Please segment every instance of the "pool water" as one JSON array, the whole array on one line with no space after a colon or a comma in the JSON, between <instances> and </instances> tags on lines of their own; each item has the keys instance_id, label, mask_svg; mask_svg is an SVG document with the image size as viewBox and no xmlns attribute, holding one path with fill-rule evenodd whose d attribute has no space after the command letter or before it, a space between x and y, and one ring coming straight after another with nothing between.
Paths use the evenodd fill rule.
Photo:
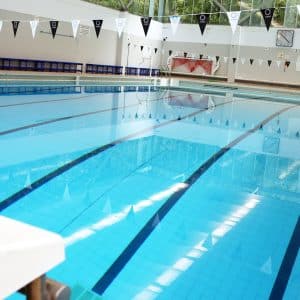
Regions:
<instances>
[{"instance_id":1,"label":"pool water","mask_svg":"<svg viewBox=\"0 0 300 300\"><path fill-rule=\"evenodd\" d=\"M290 103L285 99L273 101L259 100L259 96L237 98L228 90L221 94L162 89L154 86L120 86L32 87L25 90L12 85L0 94L0 206L1 214L61 234L65 240L67 260L46 275L72 287L72 299L282 299L300 299L300 150L300 108L298 104ZM9 299L18 299L17 294Z\"/></svg>"}]
</instances>

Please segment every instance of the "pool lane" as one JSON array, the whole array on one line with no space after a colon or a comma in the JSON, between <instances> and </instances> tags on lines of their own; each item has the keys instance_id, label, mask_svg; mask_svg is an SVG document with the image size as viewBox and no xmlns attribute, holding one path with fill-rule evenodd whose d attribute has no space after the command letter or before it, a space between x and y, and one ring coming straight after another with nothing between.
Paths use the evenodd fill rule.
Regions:
<instances>
[{"instance_id":1,"label":"pool lane","mask_svg":"<svg viewBox=\"0 0 300 300\"><path fill-rule=\"evenodd\" d=\"M113 141L109 143L92 150L93 151L88 152L56 169L53 171L26 186L0 202L0 211L2 211L22 198L27 195L31 193L51 180L57 177L66 172L75 166L82 163L91 158L117 145L126 141L137 137L152 131L158 128L172 124L176 122L190 118L208 110L208 108L204 109L200 109L186 115L182 115L179 120L178 118L169 120L153 126L147 127L141 130L120 138ZM215 105L219 106L231 103L230 101L229 101Z\"/></svg>"},{"instance_id":2,"label":"pool lane","mask_svg":"<svg viewBox=\"0 0 300 300\"><path fill-rule=\"evenodd\" d=\"M251 129L246 132L222 148L202 164L198 168L188 179L183 182L184 187L170 196L166 202L162 205L158 211L156 211L144 226L133 239L105 273L97 282L93 288L93 291L101 295L105 292L105 291L118 275L126 264L127 264L149 236L177 202L210 167L232 148L252 134L257 131L279 115L297 106L288 106L274 113Z\"/></svg>"}]
</instances>

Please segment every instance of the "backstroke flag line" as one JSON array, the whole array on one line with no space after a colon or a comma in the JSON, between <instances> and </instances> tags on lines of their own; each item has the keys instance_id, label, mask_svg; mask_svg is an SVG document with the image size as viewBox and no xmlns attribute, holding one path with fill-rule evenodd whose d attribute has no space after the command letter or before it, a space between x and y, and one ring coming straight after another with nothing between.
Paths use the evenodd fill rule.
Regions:
<instances>
[{"instance_id":1,"label":"backstroke flag line","mask_svg":"<svg viewBox=\"0 0 300 300\"><path fill-rule=\"evenodd\" d=\"M97 38L99 37L100 32L103 22L103 20L93 20L93 22Z\"/></svg>"},{"instance_id":2,"label":"backstroke flag line","mask_svg":"<svg viewBox=\"0 0 300 300\"><path fill-rule=\"evenodd\" d=\"M199 14L196 16L200 29L202 35L203 35L207 24L209 21L209 14Z\"/></svg>"},{"instance_id":3,"label":"backstroke flag line","mask_svg":"<svg viewBox=\"0 0 300 300\"><path fill-rule=\"evenodd\" d=\"M37 20L33 20L31 21L30 22L31 29L32 31L32 36L34 40L36 33L36 31L39 21Z\"/></svg>"},{"instance_id":4,"label":"backstroke flag line","mask_svg":"<svg viewBox=\"0 0 300 300\"><path fill-rule=\"evenodd\" d=\"M263 16L266 27L268 31L269 31L269 30L272 20L275 8L267 8L265 9L261 9L261 12Z\"/></svg>"},{"instance_id":5,"label":"backstroke flag line","mask_svg":"<svg viewBox=\"0 0 300 300\"><path fill-rule=\"evenodd\" d=\"M80 24L80 20L72 20L72 25L73 37L76 38L78 30Z\"/></svg>"},{"instance_id":6,"label":"backstroke flag line","mask_svg":"<svg viewBox=\"0 0 300 300\"><path fill-rule=\"evenodd\" d=\"M119 38L120 38L124 30L126 23L126 18L116 18L116 26Z\"/></svg>"},{"instance_id":7,"label":"backstroke flag line","mask_svg":"<svg viewBox=\"0 0 300 300\"><path fill-rule=\"evenodd\" d=\"M231 27L233 34L235 33L236 29L237 26L239 21L240 15L241 12L239 11L233 11L231 12L227 12L227 14Z\"/></svg>"},{"instance_id":8,"label":"backstroke flag line","mask_svg":"<svg viewBox=\"0 0 300 300\"><path fill-rule=\"evenodd\" d=\"M181 17L179 16L170 16L169 18L170 20L172 32L173 35L175 35L177 31L179 23L180 23Z\"/></svg>"},{"instance_id":9,"label":"backstroke flag line","mask_svg":"<svg viewBox=\"0 0 300 300\"><path fill-rule=\"evenodd\" d=\"M141 17L141 21L145 35L146 38L151 22L152 18L152 17Z\"/></svg>"}]
</instances>

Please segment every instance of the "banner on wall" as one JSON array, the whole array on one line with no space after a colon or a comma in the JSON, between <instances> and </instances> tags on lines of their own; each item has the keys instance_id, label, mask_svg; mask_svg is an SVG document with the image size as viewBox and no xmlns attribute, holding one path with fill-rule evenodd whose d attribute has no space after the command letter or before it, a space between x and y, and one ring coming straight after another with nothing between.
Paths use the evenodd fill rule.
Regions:
<instances>
[{"instance_id":1,"label":"banner on wall","mask_svg":"<svg viewBox=\"0 0 300 300\"><path fill-rule=\"evenodd\" d=\"M272 20L275 8L267 8L265 9L261 9L261 12L263 16L266 27L268 31L269 31L269 30Z\"/></svg>"},{"instance_id":2,"label":"banner on wall","mask_svg":"<svg viewBox=\"0 0 300 300\"><path fill-rule=\"evenodd\" d=\"M35 38L36 32L37 27L39 22L38 20L34 20L30 21L30 23L32 34L33 39Z\"/></svg>"},{"instance_id":3,"label":"banner on wall","mask_svg":"<svg viewBox=\"0 0 300 300\"><path fill-rule=\"evenodd\" d=\"M99 38L99 35L102 27L103 21L104 20L93 20L94 28L96 33L96 37Z\"/></svg>"},{"instance_id":4,"label":"banner on wall","mask_svg":"<svg viewBox=\"0 0 300 300\"><path fill-rule=\"evenodd\" d=\"M141 21L145 36L146 37L148 33L149 28L151 23L152 17L141 17Z\"/></svg>"},{"instance_id":5,"label":"banner on wall","mask_svg":"<svg viewBox=\"0 0 300 300\"><path fill-rule=\"evenodd\" d=\"M180 23L181 17L179 16L170 16L169 18L170 20L172 32L173 35L175 35L177 31L179 23Z\"/></svg>"},{"instance_id":6,"label":"banner on wall","mask_svg":"<svg viewBox=\"0 0 300 300\"><path fill-rule=\"evenodd\" d=\"M4 21L0 21L0 32L2 30L3 22Z\"/></svg>"},{"instance_id":7,"label":"banner on wall","mask_svg":"<svg viewBox=\"0 0 300 300\"><path fill-rule=\"evenodd\" d=\"M20 21L12 21L12 24L14 36L15 38L16 36L18 29Z\"/></svg>"},{"instance_id":8,"label":"banner on wall","mask_svg":"<svg viewBox=\"0 0 300 300\"><path fill-rule=\"evenodd\" d=\"M73 37L76 38L78 30L80 24L80 20L72 20L72 25Z\"/></svg>"},{"instance_id":9,"label":"banner on wall","mask_svg":"<svg viewBox=\"0 0 300 300\"><path fill-rule=\"evenodd\" d=\"M119 39L120 38L123 32L126 25L127 19L125 18L116 18L116 26L118 34Z\"/></svg>"},{"instance_id":10,"label":"banner on wall","mask_svg":"<svg viewBox=\"0 0 300 300\"><path fill-rule=\"evenodd\" d=\"M241 12L239 11L233 11L231 12L227 12L227 14L231 27L233 34L235 33L236 29L237 26L239 21L240 15Z\"/></svg>"},{"instance_id":11,"label":"banner on wall","mask_svg":"<svg viewBox=\"0 0 300 300\"><path fill-rule=\"evenodd\" d=\"M199 14L197 15L196 16L200 29L202 35L203 35L207 24L209 21L209 14Z\"/></svg>"},{"instance_id":12,"label":"banner on wall","mask_svg":"<svg viewBox=\"0 0 300 300\"><path fill-rule=\"evenodd\" d=\"M52 34L53 39L54 39L56 34L59 22L57 21L50 21L49 24L50 22L50 27Z\"/></svg>"}]
</instances>

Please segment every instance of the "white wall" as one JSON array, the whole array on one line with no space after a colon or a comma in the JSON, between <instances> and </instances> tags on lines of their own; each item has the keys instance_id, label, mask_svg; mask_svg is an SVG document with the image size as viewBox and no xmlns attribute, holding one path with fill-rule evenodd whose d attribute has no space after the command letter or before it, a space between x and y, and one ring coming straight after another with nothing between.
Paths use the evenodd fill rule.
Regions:
<instances>
[{"instance_id":1,"label":"white wall","mask_svg":"<svg viewBox=\"0 0 300 300\"><path fill-rule=\"evenodd\" d=\"M121 12L78 0L0 0L0 20L4 20L3 30L0 34L0 57L8 57L73 61L85 63L124 65L139 67L157 67L166 65L169 50L195 53L210 56L220 56L220 67L216 75L230 78L300 84L300 73L296 67L296 62L300 57L300 29L296 29L293 48L280 48L275 46L277 29L271 27L269 32L263 27L238 27L233 36L230 26L208 25L203 36L201 35L198 24L180 24L176 35L172 35L170 25L152 21L147 38L145 38L142 26L139 17L128 13ZM86 35L79 35L75 40L71 37L72 33L71 22L74 18L81 20L81 24L88 27L90 32ZM127 25L121 38L118 38L114 21L118 17L127 17ZM61 21L57 32L57 36L54 41L50 34L41 33L41 31L50 31L48 22L51 18ZM32 39L28 21L36 17L40 19L36 40ZM96 38L92 22L93 19L104 19L103 26L98 40ZM16 39L13 37L11 20L22 20ZM242 64L240 60L233 66L231 58L227 63L222 60L223 56L228 57L246 58L246 63ZM285 70L284 65L285 60L291 61L290 67ZM257 63L260 58L265 59L262 67ZM250 57L256 59L252 67L249 63ZM271 67L266 66L268 59L273 61ZM281 66L277 67L276 60L281 60ZM140 49L141 44L146 51L142 53ZM154 48L158 48L158 52L154 55ZM166 42L162 41L164 37L168 37ZM149 49L150 54L146 54Z\"/></svg>"}]
</instances>

